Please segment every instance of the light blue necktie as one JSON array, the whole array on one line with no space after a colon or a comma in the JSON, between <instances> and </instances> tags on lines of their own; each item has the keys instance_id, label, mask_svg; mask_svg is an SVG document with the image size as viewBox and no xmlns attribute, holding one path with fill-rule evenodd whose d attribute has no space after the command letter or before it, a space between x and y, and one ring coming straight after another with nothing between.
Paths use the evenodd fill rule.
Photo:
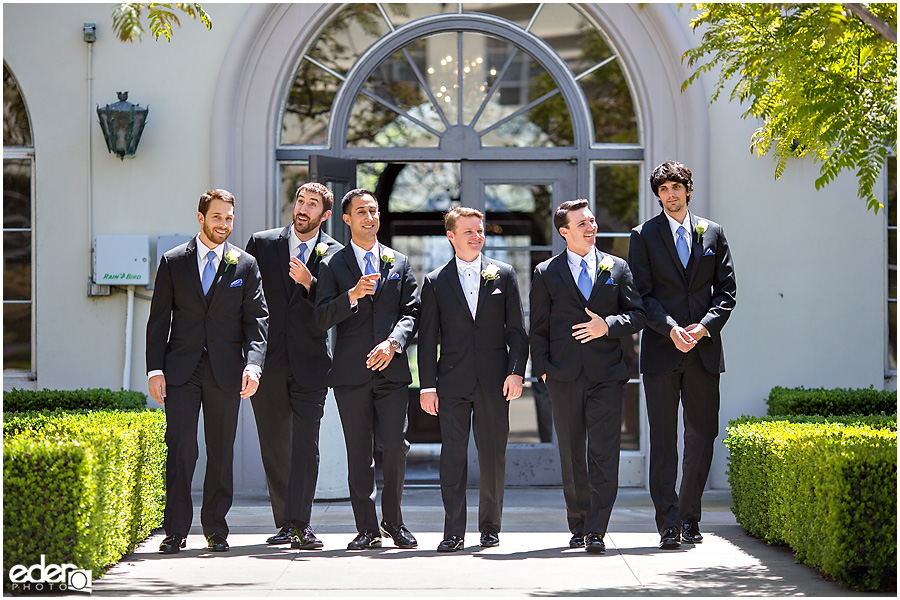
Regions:
<instances>
[{"instance_id":1,"label":"light blue necktie","mask_svg":"<svg viewBox=\"0 0 900 600\"><path fill-rule=\"evenodd\" d=\"M586 261L582 258L581 265L581 272L578 278L577 285L585 299L589 299L592 288L592 281L588 271L588 267Z\"/></svg>"},{"instance_id":2,"label":"light blue necktie","mask_svg":"<svg viewBox=\"0 0 900 600\"><path fill-rule=\"evenodd\" d=\"M686 231L683 226L679 226L676 232L678 237L676 243L676 250L680 260L684 268L687 266L690 254L686 240L684 236Z\"/></svg>"},{"instance_id":3,"label":"light blue necktie","mask_svg":"<svg viewBox=\"0 0 900 600\"><path fill-rule=\"evenodd\" d=\"M204 295L207 294L213 282L215 276L216 270L214 262L216 255L215 251L210 250L207 255L207 263L202 273L201 282L202 288Z\"/></svg>"},{"instance_id":4,"label":"light blue necktie","mask_svg":"<svg viewBox=\"0 0 900 600\"><path fill-rule=\"evenodd\" d=\"M373 252L367 252L365 256L365 264L366 262L365 274L368 275L373 274L378 272L374 266L374 262L375 258ZM377 282L376 280L374 289L377 290Z\"/></svg>"},{"instance_id":5,"label":"light blue necktie","mask_svg":"<svg viewBox=\"0 0 900 600\"><path fill-rule=\"evenodd\" d=\"M299 250L297 256L298 259L305 264L306 260L306 254L307 248L306 244L302 243L299 246Z\"/></svg>"}]
</instances>

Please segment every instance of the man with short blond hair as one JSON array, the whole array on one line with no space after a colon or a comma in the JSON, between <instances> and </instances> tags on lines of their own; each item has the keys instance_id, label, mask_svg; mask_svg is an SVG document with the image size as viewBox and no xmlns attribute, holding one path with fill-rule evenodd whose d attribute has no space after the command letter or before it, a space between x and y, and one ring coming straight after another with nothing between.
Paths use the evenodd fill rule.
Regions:
<instances>
[{"instance_id":1,"label":"man with short blond hair","mask_svg":"<svg viewBox=\"0 0 900 600\"><path fill-rule=\"evenodd\" d=\"M474 429L480 472L479 526L481 547L499 546L505 479L505 457L509 428L509 401L521 396L528 351L528 342L523 323L522 306L515 272L512 265L482 256L485 234L482 212L460 206L448 211L444 218L446 234L454 250L454 258L424 278L418 349L418 362L421 387L420 404L425 412L439 417L441 434L440 482L445 513L444 538L437 548L437 552L455 552L463 548L466 523L467 452L470 429Z\"/></svg>"}]
</instances>

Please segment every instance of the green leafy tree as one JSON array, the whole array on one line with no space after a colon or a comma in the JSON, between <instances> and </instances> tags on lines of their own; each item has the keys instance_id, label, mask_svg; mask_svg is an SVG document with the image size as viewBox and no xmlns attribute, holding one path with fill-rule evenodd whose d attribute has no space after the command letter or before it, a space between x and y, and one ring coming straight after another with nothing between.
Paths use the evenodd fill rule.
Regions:
<instances>
[{"instance_id":1,"label":"green leafy tree","mask_svg":"<svg viewBox=\"0 0 900 600\"><path fill-rule=\"evenodd\" d=\"M136 3L123 3L117 5L112 14L113 26L117 38L121 41L133 42L141 40L145 30L142 21L142 13L146 8L149 26L152 34L156 40L163 37L170 42L173 34L173 26L181 26L178 16L179 11L194 19L199 18L208 31L212 29L212 22L209 16L199 3L174 3L170 4L152 3L148 4Z\"/></svg>"},{"instance_id":2,"label":"green leafy tree","mask_svg":"<svg viewBox=\"0 0 900 600\"><path fill-rule=\"evenodd\" d=\"M872 190L897 136L897 89L896 4L703 4L693 5L701 13L691 21L691 28L704 32L699 46L683 54L688 66L697 68L682 85L683 90L702 74L720 66L720 75L710 102L715 101L726 86L733 84L729 98L747 105L743 117L753 116L763 122L751 137L751 150L761 157L771 151L776 161L775 178L781 178L789 158L811 157L822 166L814 185L820 190L844 170L855 170L858 181L858 195L876 212L883 207Z\"/></svg>"}]
</instances>

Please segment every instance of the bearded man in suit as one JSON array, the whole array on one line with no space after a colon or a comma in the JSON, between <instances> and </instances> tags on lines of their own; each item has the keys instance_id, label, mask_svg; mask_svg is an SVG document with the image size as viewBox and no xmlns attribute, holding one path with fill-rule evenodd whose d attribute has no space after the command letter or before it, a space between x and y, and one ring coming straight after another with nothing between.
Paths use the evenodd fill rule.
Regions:
<instances>
[{"instance_id":1,"label":"bearded man in suit","mask_svg":"<svg viewBox=\"0 0 900 600\"><path fill-rule=\"evenodd\" d=\"M481 256L485 239L483 213L470 208L460 207L451 210L444 216L445 230L456 255L451 261L427 275L423 285L418 351L418 361L421 386L420 405L425 412L439 417L441 433L440 481L445 514L444 538L437 548L437 552L455 552L463 548L466 523L467 452L470 428L474 429L480 472L479 526L481 547L498 546L505 484L505 459L509 428L509 401L521 396L529 343L523 325L522 306L515 271L511 265Z\"/></svg>"},{"instance_id":2,"label":"bearded man in suit","mask_svg":"<svg viewBox=\"0 0 900 600\"><path fill-rule=\"evenodd\" d=\"M257 258L269 312L269 332L265 374L261 377L259 391L251 400L259 434L261 452L275 525L281 529L267 540L268 544L291 544L293 549L314 550L323 546L310 526L311 515L319 468L319 433L327 392L327 377L333 362L326 332L315 324L313 313L318 285L317 278L321 262L344 246L321 230L321 224L331 216L334 194L322 183L309 182L298 187L290 225L252 234L246 246L246 251Z\"/></svg>"},{"instance_id":3,"label":"bearded man in suit","mask_svg":"<svg viewBox=\"0 0 900 600\"><path fill-rule=\"evenodd\" d=\"M539 264L535 269L531 295L531 351L534 373L544 380L549 390L559 450L568 524L571 532L570 547L585 547L588 553L605 553L604 538L617 493L622 413L625 386L629 378L622 348L622 339L628 340L645 325L645 313L629 268L623 259L600 251L595 247L597 226L586 199L562 202L554 213L554 225L567 244L565 251Z\"/></svg>"},{"instance_id":4,"label":"bearded man in suit","mask_svg":"<svg viewBox=\"0 0 900 600\"><path fill-rule=\"evenodd\" d=\"M700 543L701 496L707 480L713 454L713 443L718 434L719 378L725 367L721 332L736 303L736 283L730 250L721 226L691 213L688 208L693 190L692 173L684 164L668 161L656 167L650 177L651 188L662 209L661 213L634 229L631 234L629 261L648 316L648 326L642 338L640 356L650 429L650 464L649 487L655 510L661 549L679 549L682 541L692 544ZM679 494L675 490L678 466L677 431L679 400L683 407L684 425L684 449L682 479Z\"/></svg>"},{"instance_id":5,"label":"bearded man in suit","mask_svg":"<svg viewBox=\"0 0 900 600\"><path fill-rule=\"evenodd\" d=\"M409 444L406 440L409 385L412 379L405 351L414 338L418 326L419 300L417 285L408 257L378 242L380 215L377 199L367 190L353 189L342 198L342 218L351 230L351 243L321 263L314 319L322 331L337 326L333 365L327 384L333 388L342 424L348 459L348 485L358 534L348 545L348 550L362 550L382 547L381 532L391 537L398 548L415 548L418 542L402 521L401 503ZM382 492L382 520L379 527L375 503L376 487L373 454L374 444L381 448L384 485Z\"/></svg>"},{"instance_id":6,"label":"bearded man in suit","mask_svg":"<svg viewBox=\"0 0 900 600\"><path fill-rule=\"evenodd\" d=\"M192 520L191 482L198 457L197 436L199 413L203 410L207 460L200 521L210 552L228 551L226 515L233 500L233 448L241 399L255 395L265 358L268 314L256 259L226 242L233 229L234 196L226 190L213 189L200 196L197 218L201 229L196 237L164 254L158 268L146 333L146 360L150 395L166 409L166 503L164 513L165 537L159 548L162 553L175 554L185 547Z\"/></svg>"}]
</instances>

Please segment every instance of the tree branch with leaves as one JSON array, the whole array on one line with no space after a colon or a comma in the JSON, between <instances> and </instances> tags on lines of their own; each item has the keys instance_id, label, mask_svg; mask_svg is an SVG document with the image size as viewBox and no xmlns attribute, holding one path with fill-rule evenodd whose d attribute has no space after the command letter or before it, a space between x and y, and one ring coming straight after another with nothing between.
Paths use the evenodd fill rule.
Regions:
<instances>
[{"instance_id":1,"label":"tree branch with leaves","mask_svg":"<svg viewBox=\"0 0 900 600\"><path fill-rule=\"evenodd\" d=\"M168 4L152 3L148 4L136 3L124 3L116 6L112 14L113 26L117 39L129 42L140 41L145 30L142 21L142 13L146 8L149 27L156 41L163 37L170 42L174 33L173 26L182 26L178 17L178 12L182 12L192 19L199 19L208 30L212 30L212 20L200 4L196 3L178 3Z\"/></svg>"},{"instance_id":2,"label":"tree branch with leaves","mask_svg":"<svg viewBox=\"0 0 900 600\"><path fill-rule=\"evenodd\" d=\"M692 29L703 33L700 45L682 55L688 66L697 68L682 85L682 91L704 74L719 66L719 77L710 101L715 102L726 87L732 85L729 98L747 106L741 117L755 117L763 122L750 139L750 149L760 157L771 152L776 160L775 177L780 179L790 158L811 157L822 166L814 185L820 190L844 170L855 170L859 195L876 214L883 206L874 193L874 186L897 139L897 91L896 4L803 4L795 3L735 4L694 4L700 14L691 21Z\"/></svg>"}]
</instances>

